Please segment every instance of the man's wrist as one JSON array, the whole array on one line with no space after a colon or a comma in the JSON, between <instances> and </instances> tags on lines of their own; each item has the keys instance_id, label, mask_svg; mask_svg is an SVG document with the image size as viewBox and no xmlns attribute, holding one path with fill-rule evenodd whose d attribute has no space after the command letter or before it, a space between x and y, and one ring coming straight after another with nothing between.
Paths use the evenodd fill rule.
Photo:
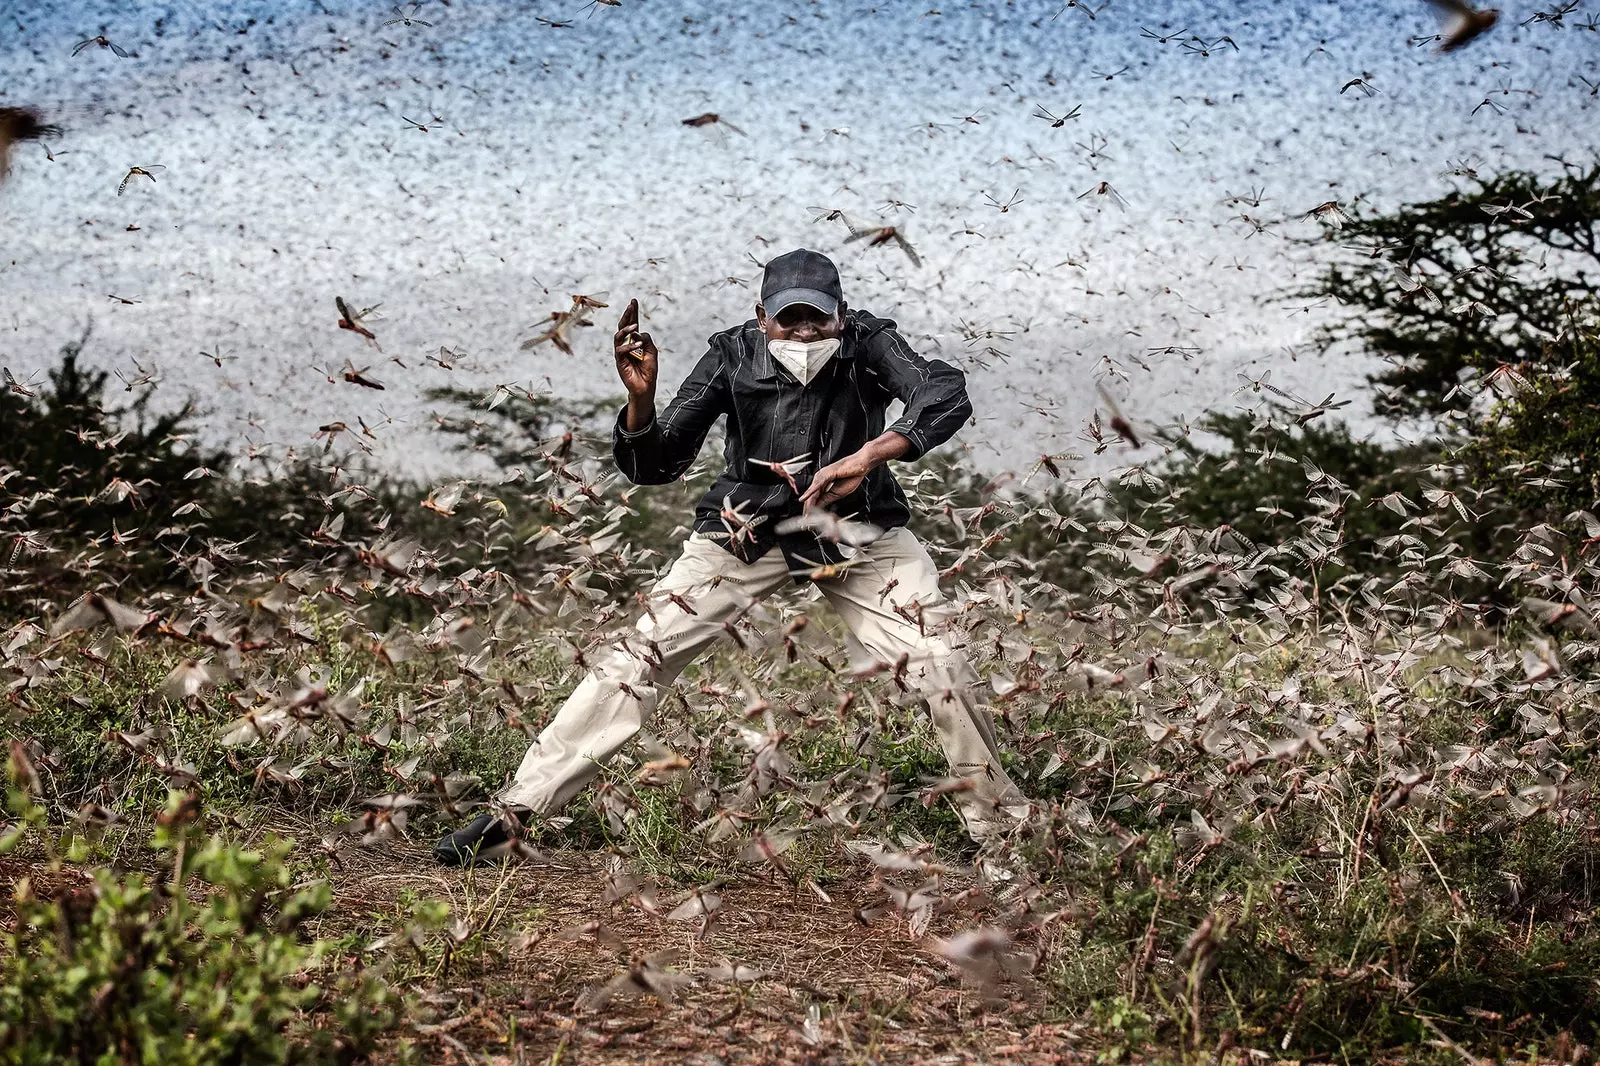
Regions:
<instances>
[{"instance_id":1,"label":"man's wrist","mask_svg":"<svg viewBox=\"0 0 1600 1066\"><path fill-rule=\"evenodd\" d=\"M886 431L884 434L870 442L863 450L866 454L872 467L880 466L889 461L899 458L911 449L910 439L895 431Z\"/></svg>"},{"instance_id":2,"label":"man's wrist","mask_svg":"<svg viewBox=\"0 0 1600 1066\"><path fill-rule=\"evenodd\" d=\"M636 433L648 428L655 418L655 406L653 394L638 396L630 394L628 401L624 424L626 431Z\"/></svg>"}]
</instances>

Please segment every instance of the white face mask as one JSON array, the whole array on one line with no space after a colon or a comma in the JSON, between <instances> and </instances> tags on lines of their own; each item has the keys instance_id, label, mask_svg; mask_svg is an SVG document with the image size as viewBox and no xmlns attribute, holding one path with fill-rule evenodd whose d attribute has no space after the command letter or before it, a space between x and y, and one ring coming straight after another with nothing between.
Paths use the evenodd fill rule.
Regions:
<instances>
[{"instance_id":1,"label":"white face mask","mask_svg":"<svg viewBox=\"0 0 1600 1066\"><path fill-rule=\"evenodd\" d=\"M769 352L803 384L808 384L836 353L842 344L838 337L810 342L772 339L768 341Z\"/></svg>"}]
</instances>

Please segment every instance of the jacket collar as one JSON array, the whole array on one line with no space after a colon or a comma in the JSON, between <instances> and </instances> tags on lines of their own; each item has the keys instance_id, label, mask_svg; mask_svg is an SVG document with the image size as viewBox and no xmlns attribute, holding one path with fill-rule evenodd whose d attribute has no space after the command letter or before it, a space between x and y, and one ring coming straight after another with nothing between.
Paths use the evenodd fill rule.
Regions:
<instances>
[{"instance_id":1,"label":"jacket collar","mask_svg":"<svg viewBox=\"0 0 1600 1066\"><path fill-rule=\"evenodd\" d=\"M757 380L772 380L778 377L780 366L768 350L766 338L753 319L747 322L740 336ZM854 358L858 339L858 330L853 311L847 311L845 328L841 338L840 348L833 358L839 360Z\"/></svg>"}]
</instances>

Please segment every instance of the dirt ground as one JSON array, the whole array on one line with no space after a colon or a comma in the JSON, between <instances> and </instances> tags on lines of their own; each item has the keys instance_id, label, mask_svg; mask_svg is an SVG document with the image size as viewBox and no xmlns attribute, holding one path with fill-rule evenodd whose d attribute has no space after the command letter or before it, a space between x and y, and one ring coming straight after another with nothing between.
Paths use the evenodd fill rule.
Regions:
<instances>
[{"instance_id":1,"label":"dirt ground","mask_svg":"<svg viewBox=\"0 0 1600 1066\"><path fill-rule=\"evenodd\" d=\"M411 1022L409 1035L430 1062L547 1063L977 1063L1092 1062L1078 1026L1046 1020L1044 989L1026 974L985 990L911 934L904 916L891 910L865 925L856 911L884 904L885 893L872 885L873 868L865 862L825 889L831 901L773 874L754 873L718 889L724 903L703 938L696 922L665 917L688 889L664 886L656 915L634 897L607 903L608 856L554 851L543 864L463 872L437 868L424 849L397 845L338 875L330 923L373 922L409 897L443 898L483 936L468 941L448 966L436 966L428 1016ZM681 951L670 969L695 981L671 993L672 1003L628 989L595 1010L579 1001L647 955L669 949ZM936 935L974 924L970 913L937 916L927 933ZM707 971L731 965L748 968L737 981Z\"/></svg>"}]
</instances>

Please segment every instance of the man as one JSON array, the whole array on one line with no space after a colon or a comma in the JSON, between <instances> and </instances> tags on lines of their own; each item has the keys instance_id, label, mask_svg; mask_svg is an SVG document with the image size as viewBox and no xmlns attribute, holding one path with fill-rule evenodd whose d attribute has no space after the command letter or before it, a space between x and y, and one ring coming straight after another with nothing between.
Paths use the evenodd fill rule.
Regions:
<instances>
[{"instance_id":1,"label":"man","mask_svg":"<svg viewBox=\"0 0 1600 1066\"><path fill-rule=\"evenodd\" d=\"M960 370L915 354L891 321L846 308L836 265L821 253L800 249L775 258L766 266L755 319L710 337L709 348L659 417L654 407L659 353L649 334L638 332L637 300L628 304L614 338L615 362L629 399L613 430L613 453L619 469L636 484L664 484L684 475L716 421L726 416L725 469L700 502L684 552L654 587L636 632L613 641L533 744L501 800L502 814L487 813L438 842L434 856L450 866L499 856L512 849L528 818L553 813L574 797L653 715L659 690L724 634L723 624L791 579L814 581L864 648L924 696L952 773L971 782L952 791L969 834L979 840L993 835L1025 800L1000 765L993 728L975 671L955 643L950 605L939 592L936 566L909 530L907 500L885 464L914 459L947 440L972 413ZM886 428L886 408L898 398L904 415Z\"/></svg>"}]
</instances>

